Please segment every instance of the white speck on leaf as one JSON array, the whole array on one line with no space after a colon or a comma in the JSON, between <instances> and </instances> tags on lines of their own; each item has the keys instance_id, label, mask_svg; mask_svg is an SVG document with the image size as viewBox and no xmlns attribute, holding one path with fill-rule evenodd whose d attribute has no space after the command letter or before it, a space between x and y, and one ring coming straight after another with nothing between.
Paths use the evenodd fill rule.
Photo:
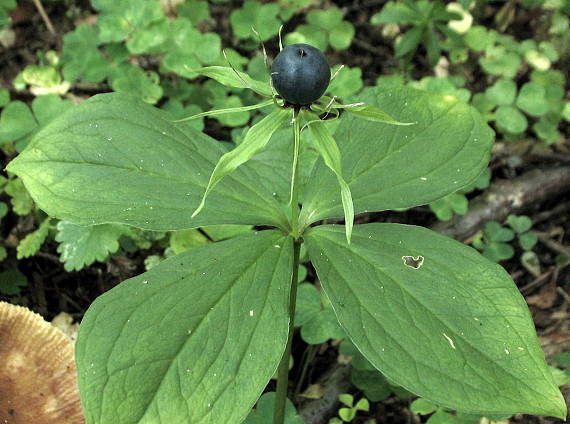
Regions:
<instances>
[{"instance_id":1,"label":"white speck on leaf","mask_svg":"<svg viewBox=\"0 0 570 424\"><path fill-rule=\"evenodd\" d=\"M148 284L148 280L144 280L143 283L144 284Z\"/></svg>"},{"instance_id":2,"label":"white speck on leaf","mask_svg":"<svg viewBox=\"0 0 570 424\"><path fill-rule=\"evenodd\" d=\"M456 347L453 340L447 335L444 333L442 333L443 335L449 343L452 348L455 349L456 349Z\"/></svg>"},{"instance_id":3,"label":"white speck on leaf","mask_svg":"<svg viewBox=\"0 0 570 424\"><path fill-rule=\"evenodd\" d=\"M254 311L252 310L250 310L249 313L250 316L254 316Z\"/></svg>"},{"instance_id":4,"label":"white speck on leaf","mask_svg":"<svg viewBox=\"0 0 570 424\"><path fill-rule=\"evenodd\" d=\"M504 350L507 355L511 353L510 352L506 347Z\"/></svg>"},{"instance_id":5,"label":"white speck on leaf","mask_svg":"<svg viewBox=\"0 0 570 424\"><path fill-rule=\"evenodd\" d=\"M425 181L427 181L427 178L425 177L420 177L420 180Z\"/></svg>"}]
</instances>

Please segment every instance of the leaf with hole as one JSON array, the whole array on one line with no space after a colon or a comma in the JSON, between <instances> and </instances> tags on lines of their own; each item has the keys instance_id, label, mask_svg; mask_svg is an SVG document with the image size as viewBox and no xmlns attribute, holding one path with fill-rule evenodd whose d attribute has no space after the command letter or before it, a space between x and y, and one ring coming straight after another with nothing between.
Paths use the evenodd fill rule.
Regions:
<instances>
[{"instance_id":1,"label":"leaf with hole","mask_svg":"<svg viewBox=\"0 0 570 424\"><path fill-rule=\"evenodd\" d=\"M330 300L339 321L352 341L368 360L385 375L407 389L439 405L468 412L481 413L518 413L541 414L564 417L566 413L565 401L553 381L536 336L533 323L524 299L504 269L485 260L473 249L424 228L395 224L365 224L354 227L352 245L345 244L343 227L327 225L311 228L305 236L310 256L325 292ZM406 255L424 258L420 267L407 266L401 259Z\"/></svg>"}]
</instances>

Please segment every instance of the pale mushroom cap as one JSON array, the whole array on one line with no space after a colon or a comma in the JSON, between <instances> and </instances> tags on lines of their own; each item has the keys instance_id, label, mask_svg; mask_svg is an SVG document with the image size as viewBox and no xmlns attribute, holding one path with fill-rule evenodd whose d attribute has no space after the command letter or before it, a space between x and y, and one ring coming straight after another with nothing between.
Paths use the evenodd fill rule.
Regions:
<instances>
[{"instance_id":1,"label":"pale mushroom cap","mask_svg":"<svg viewBox=\"0 0 570 424\"><path fill-rule=\"evenodd\" d=\"M77 386L72 342L58 329L47 322L39 315L25 308L0 301L0 424L76 424L85 423Z\"/></svg>"}]
</instances>

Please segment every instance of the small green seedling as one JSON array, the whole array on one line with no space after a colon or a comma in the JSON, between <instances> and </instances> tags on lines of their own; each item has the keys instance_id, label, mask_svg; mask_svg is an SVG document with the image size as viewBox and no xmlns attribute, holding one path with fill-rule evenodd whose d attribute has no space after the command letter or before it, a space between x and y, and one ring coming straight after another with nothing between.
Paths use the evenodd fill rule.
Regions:
<instances>
[{"instance_id":1,"label":"small green seedling","mask_svg":"<svg viewBox=\"0 0 570 424\"><path fill-rule=\"evenodd\" d=\"M344 422L352 422L356 416L359 411L369 412L369 401L365 398L360 399L355 405L354 400L354 396L350 394L339 394L339 400L345 407L340 408L338 412L340 419L335 417L329 421L329 424L340 424Z\"/></svg>"},{"instance_id":2,"label":"small green seedling","mask_svg":"<svg viewBox=\"0 0 570 424\"><path fill-rule=\"evenodd\" d=\"M294 31L288 34L285 38L286 44L303 43L308 43L321 50L325 51L329 45L336 50L342 50L346 49L351 45L355 32L354 26L348 21L343 19L343 11L336 7L327 7L325 11L316 9L309 11L306 16L307 24L302 24L296 27Z\"/></svg>"},{"instance_id":3,"label":"small green seedling","mask_svg":"<svg viewBox=\"0 0 570 424\"><path fill-rule=\"evenodd\" d=\"M20 294L22 288L28 286L28 281L26 277L19 271L15 269L0 272L0 293L4 295L12 296L16 296Z\"/></svg>"},{"instance_id":4,"label":"small green seedling","mask_svg":"<svg viewBox=\"0 0 570 424\"><path fill-rule=\"evenodd\" d=\"M505 227L495 221L488 222L482 232L477 234L473 242L473 246L482 251L482 254L491 260L498 262L512 258L515 252L513 247L509 243L517 237L520 248L527 252L533 248L537 241L537 237L535 233L531 232L532 222L529 217L524 216L508 215L506 222L511 229Z\"/></svg>"},{"instance_id":5,"label":"small green seedling","mask_svg":"<svg viewBox=\"0 0 570 424\"><path fill-rule=\"evenodd\" d=\"M357 350L392 382L442 406L473 413L526 413L566 417L566 406L544 359L527 306L508 273L472 248L421 227L391 223L353 225L355 214L418 206L435 201L472 183L488 165L494 134L477 112L452 96L434 94L405 87L364 89L356 103L345 105L326 95L308 105L291 105L274 92L269 80L256 80L233 67L211 66L191 70L234 88L248 88L266 98L261 104L204 112L193 118L261 109L270 111L250 127L233 151L171 115L129 95L114 93L95 96L60 116L33 135L27 147L6 169L20 177L37 205L50 216L82 226L125 224L138 229L166 232L226 224L257 226L257 231L190 249L156 263L149 271L121 283L92 303L81 324L76 349L79 387L87 423L242 423L278 369L273 424L284 423L301 251L303 245L338 322ZM325 220L345 217L345 226L324 224ZM288 128L287 150L273 148L285 136ZM318 155L318 161L307 161L305 153Z\"/></svg>"},{"instance_id":6,"label":"small green seedling","mask_svg":"<svg viewBox=\"0 0 570 424\"><path fill-rule=\"evenodd\" d=\"M483 416L475 414L468 414L462 413L452 414L447 409L437 405L423 398L418 398L413 401L410 406L412 413L419 415L430 415L425 424L468 424L481 423L508 424L508 419L511 415L497 414Z\"/></svg>"},{"instance_id":7,"label":"small green seedling","mask_svg":"<svg viewBox=\"0 0 570 424\"><path fill-rule=\"evenodd\" d=\"M442 2L423 0L418 1L406 0L388 2L380 12L372 16L371 20L372 24L395 24L412 26L397 41L395 47L395 54L397 58L411 57L422 43L425 47L430 65L435 66L441 55L442 48L437 34L441 32L450 37L457 37L458 33L446 26L449 21L462 19L461 15L455 12L448 11Z\"/></svg>"}]
</instances>

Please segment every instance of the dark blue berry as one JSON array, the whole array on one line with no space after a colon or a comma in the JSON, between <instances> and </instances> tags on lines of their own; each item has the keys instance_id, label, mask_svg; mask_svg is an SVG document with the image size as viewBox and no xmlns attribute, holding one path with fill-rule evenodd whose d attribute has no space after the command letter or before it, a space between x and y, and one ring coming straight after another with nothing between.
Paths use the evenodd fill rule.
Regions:
<instances>
[{"instance_id":1,"label":"dark blue berry","mask_svg":"<svg viewBox=\"0 0 570 424\"><path fill-rule=\"evenodd\" d=\"M307 105L319 99L325 92L329 84L331 75L330 71L330 67L323 53L314 47L306 44L294 44L285 47L277 56L273 62L271 69L271 73L273 85L278 93L289 103L295 105Z\"/></svg>"}]
</instances>

